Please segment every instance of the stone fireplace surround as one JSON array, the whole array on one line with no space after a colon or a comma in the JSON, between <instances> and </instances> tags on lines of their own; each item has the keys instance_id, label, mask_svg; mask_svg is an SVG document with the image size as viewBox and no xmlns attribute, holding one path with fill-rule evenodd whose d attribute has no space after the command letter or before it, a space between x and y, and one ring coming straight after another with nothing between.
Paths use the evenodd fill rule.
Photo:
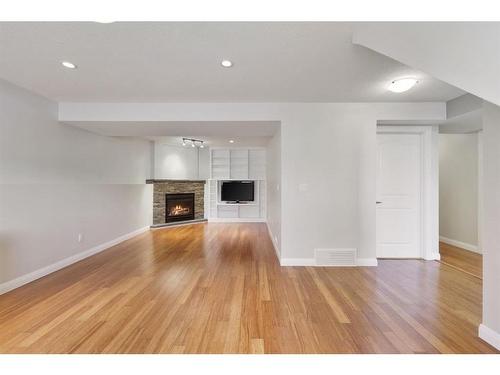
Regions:
<instances>
[{"instance_id":1,"label":"stone fireplace surround","mask_svg":"<svg viewBox=\"0 0 500 375\"><path fill-rule=\"evenodd\" d=\"M183 193L194 193L194 204L195 212L194 221L204 220L204 198L205 180L182 180L160 179L152 179L145 182L148 184L153 184L153 227L174 224L172 223L166 223L166 205L165 198L166 194ZM176 224L182 223L179 220Z\"/></svg>"}]
</instances>

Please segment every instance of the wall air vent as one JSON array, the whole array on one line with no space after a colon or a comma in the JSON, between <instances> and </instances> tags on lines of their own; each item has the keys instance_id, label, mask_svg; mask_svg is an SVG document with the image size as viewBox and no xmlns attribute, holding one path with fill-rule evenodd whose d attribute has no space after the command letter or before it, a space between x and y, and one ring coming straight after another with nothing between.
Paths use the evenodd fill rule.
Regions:
<instances>
[{"instance_id":1,"label":"wall air vent","mask_svg":"<svg viewBox=\"0 0 500 375\"><path fill-rule=\"evenodd\" d=\"M315 249L315 262L317 266L356 266L356 248L343 248L341 249Z\"/></svg>"}]
</instances>

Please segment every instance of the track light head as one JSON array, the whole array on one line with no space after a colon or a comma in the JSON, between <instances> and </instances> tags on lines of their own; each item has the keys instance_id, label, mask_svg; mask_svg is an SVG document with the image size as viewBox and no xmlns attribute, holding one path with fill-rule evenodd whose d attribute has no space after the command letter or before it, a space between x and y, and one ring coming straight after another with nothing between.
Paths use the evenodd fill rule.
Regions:
<instances>
[{"instance_id":1,"label":"track light head","mask_svg":"<svg viewBox=\"0 0 500 375\"><path fill-rule=\"evenodd\" d=\"M200 148L204 148L204 142L205 141L196 139L188 138L182 138L182 146L186 147L189 143L190 144L192 148L198 147Z\"/></svg>"}]
</instances>

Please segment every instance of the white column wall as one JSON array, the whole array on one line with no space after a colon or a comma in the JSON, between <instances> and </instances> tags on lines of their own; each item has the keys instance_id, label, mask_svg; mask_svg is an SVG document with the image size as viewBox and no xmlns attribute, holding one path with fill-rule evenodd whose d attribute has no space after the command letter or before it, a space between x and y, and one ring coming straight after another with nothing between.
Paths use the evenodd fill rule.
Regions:
<instances>
[{"instance_id":1,"label":"white column wall","mask_svg":"<svg viewBox=\"0 0 500 375\"><path fill-rule=\"evenodd\" d=\"M500 350L500 293L499 289L500 283L500 179L500 107L485 101L483 109L483 210L482 234L483 254L483 321L479 332L481 337Z\"/></svg>"}]
</instances>

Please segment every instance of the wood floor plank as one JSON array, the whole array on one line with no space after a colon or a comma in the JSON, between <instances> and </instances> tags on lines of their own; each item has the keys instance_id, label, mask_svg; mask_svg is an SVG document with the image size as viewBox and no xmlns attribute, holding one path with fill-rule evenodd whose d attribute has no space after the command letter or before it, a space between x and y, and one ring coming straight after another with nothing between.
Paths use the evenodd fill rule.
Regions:
<instances>
[{"instance_id":1,"label":"wood floor plank","mask_svg":"<svg viewBox=\"0 0 500 375\"><path fill-rule=\"evenodd\" d=\"M477 328L481 320L482 279L439 262L416 260L381 260L378 267L280 267L264 223L204 223L150 231L27 285L0 296L0 353L345 353L494 353L498 352L477 337ZM454 260L466 264L470 257L460 258L460 253L453 253Z\"/></svg>"},{"instance_id":2,"label":"wood floor plank","mask_svg":"<svg viewBox=\"0 0 500 375\"><path fill-rule=\"evenodd\" d=\"M482 279L482 255L451 245L442 242L439 244L441 260L442 263Z\"/></svg>"}]
</instances>

